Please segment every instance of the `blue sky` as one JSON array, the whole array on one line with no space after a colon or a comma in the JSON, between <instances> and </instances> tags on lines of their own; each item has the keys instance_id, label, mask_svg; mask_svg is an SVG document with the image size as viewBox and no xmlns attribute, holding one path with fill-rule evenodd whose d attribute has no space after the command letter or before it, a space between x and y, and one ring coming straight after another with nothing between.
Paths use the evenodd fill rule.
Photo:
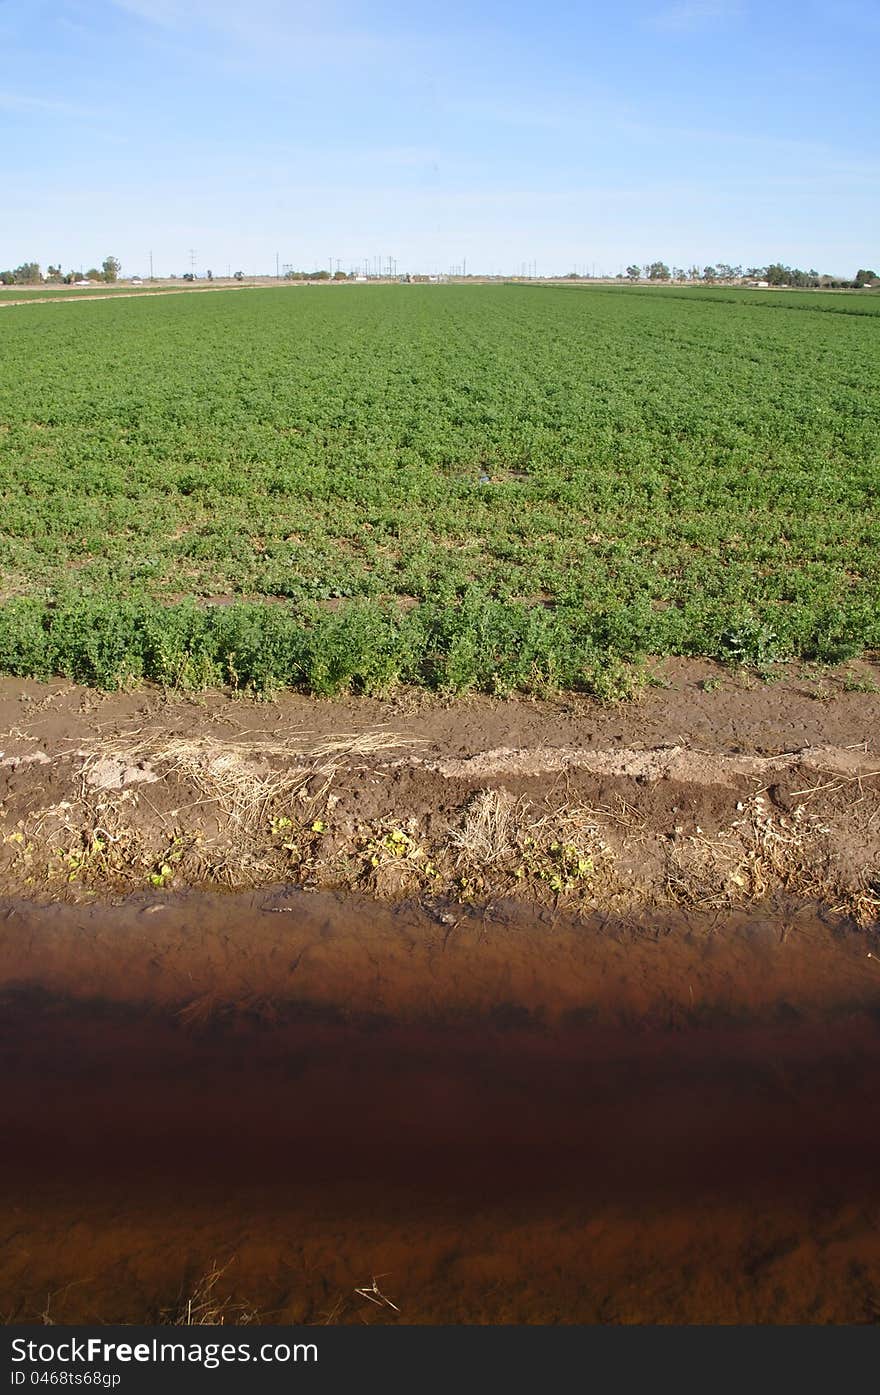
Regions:
<instances>
[{"instance_id":1,"label":"blue sky","mask_svg":"<svg viewBox=\"0 0 880 1395\"><path fill-rule=\"evenodd\" d=\"M197 269L271 271L276 261L311 267L394 255L401 270L443 270L466 259L468 270L510 272L533 260L542 273L580 268L615 273L630 261L762 263L772 259L844 274L880 263L880 9L875 0L632 0L628 3L544 3L347 4L336 0L0 0L0 268L30 259L79 267L115 253L128 273L146 272L151 248L157 275L186 270L194 247Z\"/></svg>"}]
</instances>

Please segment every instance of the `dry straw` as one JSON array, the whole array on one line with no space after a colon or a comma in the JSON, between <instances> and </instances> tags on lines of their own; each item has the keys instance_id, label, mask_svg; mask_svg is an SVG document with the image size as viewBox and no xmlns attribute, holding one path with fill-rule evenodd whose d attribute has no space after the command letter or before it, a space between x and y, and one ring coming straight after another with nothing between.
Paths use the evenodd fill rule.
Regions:
<instances>
[{"instance_id":1,"label":"dry straw","mask_svg":"<svg viewBox=\"0 0 880 1395\"><path fill-rule=\"evenodd\" d=\"M102 742L100 750L88 754L82 772L86 781L90 767L109 757L123 765L158 767L166 777L175 777L199 791L201 798L195 803L214 803L234 823L253 827L264 820L269 806L307 794L309 801L320 802L338 770L385 751L421 744L422 739L379 728L357 733L344 733L309 744L305 733L286 741L251 739L222 742L210 737L166 740L157 735L139 735L135 740L119 738Z\"/></svg>"}]
</instances>

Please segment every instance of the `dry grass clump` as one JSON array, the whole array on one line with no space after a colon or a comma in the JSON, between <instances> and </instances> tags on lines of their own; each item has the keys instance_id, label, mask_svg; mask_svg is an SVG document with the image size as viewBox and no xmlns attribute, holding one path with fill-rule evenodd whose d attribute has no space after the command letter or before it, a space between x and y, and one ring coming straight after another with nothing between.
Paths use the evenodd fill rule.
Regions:
<instances>
[{"instance_id":1,"label":"dry grass clump","mask_svg":"<svg viewBox=\"0 0 880 1395\"><path fill-rule=\"evenodd\" d=\"M604 895L613 896L620 893L612 851L600 835L600 827L591 811L572 806L553 807L550 813L537 817L530 802L503 788L478 791L465 806L461 823L450 831L448 845L458 872L457 885L465 894L485 890L510 893L527 885L543 900L549 894L556 900L593 903L600 884Z\"/></svg>"},{"instance_id":2,"label":"dry grass clump","mask_svg":"<svg viewBox=\"0 0 880 1395\"><path fill-rule=\"evenodd\" d=\"M215 1261L199 1278L189 1294L181 1299L176 1309L163 1311L160 1319L163 1324L179 1326L254 1325L260 1323L260 1315L250 1305L237 1302L230 1296L221 1297L217 1286L232 1262L230 1259L222 1268Z\"/></svg>"},{"instance_id":3,"label":"dry grass clump","mask_svg":"<svg viewBox=\"0 0 880 1395\"><path fill-rule=\"evenodd\" d=\"M841 904L832 907L832 912L849 915L860 927L866 928L880 924L880 879L875 879L864 887L845 893L845 897Z\"/></svg>"},{"instance_id":4,"label":"dry grass clump","mask_svg":"<svg viewBox=\"0 0 880 1395\"><path fill-rule=\"evenodd\" d=\"M450 837L451 846L458 851L462 860L488 867L504 861L513 851L517 827L524 821L526 804L503 788L479 790L466 806L463 822L460 827L452 830Z\"/></svg>"},{"instance_id":5,"label":"dry grass clump","mask_svg":"<svg viewBox=\"0 0 880 1395\"><path fill-rule=\"evenodd\" d=\"M415 745L421 738L406 737L383 728L361 733L345 733L310 744L301 736L284 742L254 738L225 742L210 738L164 740L148 734L133 740L103 741L99 752L88 755L83 771L86 784L90 762L114 757L121 765L159 767L165 777L175 776L201 793L200 803L217 805L225 818L243 827L261 825L270 806L291 800L307 791L310 801L318 802L328 790L338 769L351 765L360 757L371 757L383 751Z\"/></svg>"},{"instance_id":6,"label":"dry grass clump","mask_svg":"<svg viewBox=\"0 0 880 1395\"><path fill-rule=\"evenodd\" d=\"M832 831L800 804L789 817L767 810L765 797L758 793L745 805L737 806L743 816L711 836L698 829L673 848L666 867L666 889L675 902L705 909L717 909L761 900L781 889L815 900L829 900L834 891L828 838Z\"/></svg>"}]
</instances>

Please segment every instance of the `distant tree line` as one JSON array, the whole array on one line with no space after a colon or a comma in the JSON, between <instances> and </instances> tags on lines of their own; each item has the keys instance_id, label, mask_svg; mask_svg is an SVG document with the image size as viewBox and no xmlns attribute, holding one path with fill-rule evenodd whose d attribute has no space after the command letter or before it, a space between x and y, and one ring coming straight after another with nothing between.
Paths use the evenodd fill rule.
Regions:
<instances>
[{"instance_id":1,"label":"distant tree line","mask_svg":"<svg viewBox=\"0 0 880 1395\"><path fill-rule=\"evenodd\" d=\"M721 262L707 266L672 267L659 260L645 264L632 263L616 278L637 282L644 280L652 282L686 282L704 284L740 284L745 281L765 282L774 287L860 289L880 287L880 276L872 269L860 268L853 279L840 278L777 263L761 267L732 265ZM93 267L87 271L73 270L64 273L60 266L49 265L44 276L39 263L31 260L11 270L0 271L0 285L24 285L48 283L71 284L83 279L93 282L112 283L118 281L122 268L121 262L113 255L103 259L100 269ZM291 269L285 272L284 279L296 281L343 281L349 279L347 272L322 269L308 271ZM194 273L185 273L183 279L194 280ZM243 280L243 272L235 272L235 279ZM580 279L576 273L569 273L569 279ZM207 271L207 280L213 280L213 272Z\"/></svg>"},{"instance_id":2,"label":"distant tree line","mask_svg":"<svg viewBox=\"0 0 880 1395\"><path fill-rule=\"evenodd\" d=\"M712 265L671 268L661 260L647 264L632 264L616 279L627 279L634 283L643 280L655 282L675 281L708 284L734 284L746 281L764 282L773 287L863 289L880 285L877 273L870 269L860 269L853 280L821 274L814 269L804 270L777 263L761 267L745 267L720 263Z\"/></svg>"},{"instance_id":3,"label":"distant tree line","mask_svg":"<svg viewBox=\"0 0 880 1395\"><path fill-rule=\"evenodd\" d=\"M0 283L7 285L17 285L38 284L45 282L60 284L72 284L82 279L98 282L112 283L118 280L122 268L120 260L112 256L107 256L102 263L101 269L91 268L85 273L81 270L74 270L64 273L60 266L49 265L44 277L39 263L33 261L24 263L13 270L0 271Z\"/></svg>"},{"instance_id":4,"label":"distant tree line","mask_svg":"<svg viewBox=\"0 0 880 1395\"><path fill-rule=\"evenodd\" d=\"M312 280L325 281L329 280L342 281L349 279L347 272L339 270L333 273L325 269L305 271L291 269L285 272L284 280L305 281Z\"/></svg>"}]
</instances>

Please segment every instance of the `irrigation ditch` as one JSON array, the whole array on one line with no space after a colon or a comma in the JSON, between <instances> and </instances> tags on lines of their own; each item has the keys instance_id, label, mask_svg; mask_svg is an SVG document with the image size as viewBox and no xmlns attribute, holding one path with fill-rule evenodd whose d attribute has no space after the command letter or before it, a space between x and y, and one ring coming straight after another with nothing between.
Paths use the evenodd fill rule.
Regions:
<instances>
[{"instance_id":1,"label":"irrigation ditch","mask_svg":"<svg viewBox=\"0 0 880 1395\"><path fill-rule=\"evenodd\" d=\"M880 709L872 691L814 690L812 675L766 687L683 663L639 704L608 711L586 701L445 704L403 694L388 704L197 700L150 691L112 695L6 680L0 686L3 894L0 910L0 1049L5 1086L0 1311L10 1322L875 1322L880 1316L880 891L880 759L871 749Z\"/></svg>"}]
</instances>

